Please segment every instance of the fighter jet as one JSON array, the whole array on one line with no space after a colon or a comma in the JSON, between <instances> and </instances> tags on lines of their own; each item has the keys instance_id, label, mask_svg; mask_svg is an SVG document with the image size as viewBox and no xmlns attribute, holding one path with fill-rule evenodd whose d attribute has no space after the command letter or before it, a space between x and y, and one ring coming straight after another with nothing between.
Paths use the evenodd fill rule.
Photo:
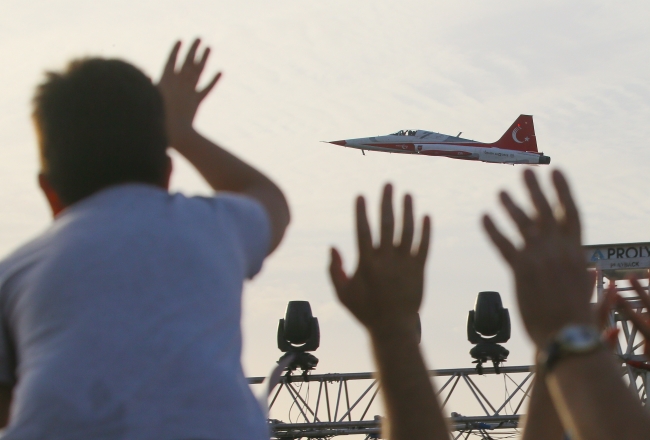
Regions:
<instances>
[{"instance_id":1,"label":"fighter jet","mask_svg":"<svg viewBox=\"0 0 650 440\"><path fill-rule=\"evenodd\" d=\"M489 163L543 165L550 165L550 157L538 152L532 115L520 115L499 140L493 143L483 143L467 139L461 138L462 132L455 136L448 135L422 130L401 130L395 133L383 136L342 140L328 142L337 145L361 150L365 156L365 150L407 154L417 154L427 156L440 156L465 160L476 160Z\"/></svg>"}]
</instances>

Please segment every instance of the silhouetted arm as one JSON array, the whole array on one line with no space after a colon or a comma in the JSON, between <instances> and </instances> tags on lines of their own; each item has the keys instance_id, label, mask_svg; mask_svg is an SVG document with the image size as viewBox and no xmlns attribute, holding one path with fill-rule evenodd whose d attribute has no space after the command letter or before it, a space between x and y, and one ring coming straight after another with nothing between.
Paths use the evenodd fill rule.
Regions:
<instances>
[{"instance_id":1,"label":"silhouetted arm","mask_svg":"<svg viewBox=\"0 0 650 440\"><path fill-rule=\"evenodd\" d=\"M410 330L398 331L397 329L388 334L370 331L374 357L377 366L387 414L383 429L389 440L406 439L449 439L449 431L441 412L440 406L433 390L428 372L419 348L417 332Z\"/></svg>"},{"instance_id":2,"label":"silhouetted arm","mask_svg":"<svg viewBox=\"0 0 650 440\"><path fill-rule=\"evenodd\" d=\"M176 62L180 46L180 41L173 48L158 86L165 100L167 128L170 144L194 166L215 191L229 191L252 197L262 204L270 218L272 235L270 253L280 243L290 219L288 204L281 190L268 177L201 135L193 127L193 120L199 105L216 84L222 74L218 73L206 87L200 91L196 89L201 74L209 56L209 48L206 49L200 59L196 60L197 50L201 40L196 39L190 49L180 69L176 71Z\"/></svg>"},{"instance_id":3,"label":"silhouetted arm","mask_svg":"<svg viewBox=\"0 0 650 440\"><path fill-rule=\"evenodd\" d=\"M428 250L430 231L430 222L428 216L423 220L421 243L412 250L414 226L411 196L406 196L404 200L404 216L401 241L397 245L393 243L394 221L392 202L392 187L388 184L383 191L380 243L378 247L373 246L363 198L357 199L357 230L359 253L359 261L357 271L350 277L344 272L341 257L336 249L332 249L330 275L339 299L369 331L388 418L383 428L385 434L390 440L427 439L448 440L449 432L433 389L418 345L418 312L423 295L424 267Z\"/></svg>"},{"instance_id":4,"label":"silhouetted arm","mask_svg":"<svg viewBox=\"0 0 650 440\"><path fill-rule=\"evenodd\" d=\"M289 206L281 190L270 180L258 171L202 136L195 131L173 146L190 161L214 190L235 192L255 199L263 205L271 221L271 246L268 253L273 251L280 243L290 220Z\"/></svg>"},{"instance_id":5,"label":"silhouetted arm","mask_svg":"<svg viewBox=\"0 0 650 440\"><path fill-rule=\"evenodd\" d=\"M642 439L650 437L650 416L645 412L638 399L623 383L620 372L620 364L616 365L614 355L604 348L591 354L571 357L560 361L548 376L547 383L559 414L568 431L576 433L576 439L603 440L611 439L624 440Z\"/></svg>"},{"instance_id":6,"label":"silhouetted arm","mask_svg":"<svg viewBox=\"0 0 650 440\"><path fill-rule=\"evenodd\" d=\"M540 377L535 377L528 408L523 424L523 433L522 440L562 440L565 438L564 433L564 429L555 408L554 403L548 390L545 380Z\"/></svg>"},{"instance_id":7,"label":"silhouetted arm","mask_svg":"<svg viewBox=\"0 0 650 440\"><path fill-rule=\"evenodd\" d=\"M518 248L498 230L489 217L483 218L486 231L513 271L519 308L526 328L538 350L545 350L561 329L573 325L597 327L597 320L590 304L595 279L588 273L582 246L579 214L564 176L556 170L553 174L553 180L560 206L553 209L545 197L533 172L528 169L523 175L537 214L531 218L505 193L501 193L501 200L523 237L523 245ZM576 354L560 359L546 375L546 383L558 414L572 438L594 440L647 438L650 432L650 420L638 399L624 384L612 354L604 346L588 354Z\"/></svg>"}]
</instances>

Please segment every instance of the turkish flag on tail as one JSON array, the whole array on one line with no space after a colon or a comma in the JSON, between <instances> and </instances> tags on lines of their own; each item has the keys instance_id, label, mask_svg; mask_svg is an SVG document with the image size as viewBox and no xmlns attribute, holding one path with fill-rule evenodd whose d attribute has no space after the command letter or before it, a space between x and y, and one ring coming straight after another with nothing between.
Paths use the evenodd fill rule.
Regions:
<instances>
[{"instance_id":1,"label":"turkish flag on tail","mask_svg":"<svg viewBox=\"0 0 650 440\"><path fill-rule=\"evenodd\" d=\"M530 115L520 115L517 119L498 141L493 144L495 147L504 149L528 152L538 152L533 122L533 117Z\"/></svg>"}]
</instances>

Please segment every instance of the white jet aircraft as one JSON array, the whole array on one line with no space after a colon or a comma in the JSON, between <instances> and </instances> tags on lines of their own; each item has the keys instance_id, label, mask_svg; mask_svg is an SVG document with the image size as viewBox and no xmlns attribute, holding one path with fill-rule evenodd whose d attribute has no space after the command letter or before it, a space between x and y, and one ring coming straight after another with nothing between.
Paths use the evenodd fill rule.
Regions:
<instances>
[{"instance_id":1,"label":"white jet aircraft","mask_svg":"<svg viewBox=\"0 0 650 440\"><path fill-rule=\"evenodd\" d=\"M542 165L550 165L550 157L538 152L532 116L528 115L520 115L512 125L499 140L493 143L483 143L458 137L463 133L453 136L422 130L401 130L391 135L333 141L329 143L346 147L360 149L365 155L365 150L395 153L416 154L427 156L440 156L466 160L476 160L490 163Z\"/></svg>"}]
</instances>

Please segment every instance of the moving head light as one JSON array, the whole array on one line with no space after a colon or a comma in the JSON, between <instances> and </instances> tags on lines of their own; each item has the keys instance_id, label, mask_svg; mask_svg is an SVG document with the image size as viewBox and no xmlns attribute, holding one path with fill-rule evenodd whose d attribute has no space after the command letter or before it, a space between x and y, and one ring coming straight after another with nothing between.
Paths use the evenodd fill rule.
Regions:
<instances>
[{"instance_id":1,"label":"moving head light","mask_svg":"<svg viewBox=\"0 0 650 440\"><path fill-rule=\"evenodd\" d=\"M318 358L306 352L314 351L319 347L320 341L320 333L318 319L313 317L311 308L308 301L290 301L287 306L284 320L280 318L277 335L277 343L280 350L285 353L280 359L278 363L289 356L294 357L287 368L290 372L298 368L302 369L304 373L315 368L318 363Z\"/></svg>"},{"instance_id":2,"label":"moving head light","mask_svg":"<svg viewBox=\"0 0 650 440\"><path fill-rule=\"evenodd\" d=\"M511 327L508 309L503 307L499 292L485 291L478 294L475 304L474 309L469 311L467 326L467 334L469 342L476 345L470 350L470 354L475 360L477 372L482 375L484 361L491 360L498 375L500 364L508 359L509 351L498 344L507 342L511 334Z\"/></svg>"}]
</instances>

